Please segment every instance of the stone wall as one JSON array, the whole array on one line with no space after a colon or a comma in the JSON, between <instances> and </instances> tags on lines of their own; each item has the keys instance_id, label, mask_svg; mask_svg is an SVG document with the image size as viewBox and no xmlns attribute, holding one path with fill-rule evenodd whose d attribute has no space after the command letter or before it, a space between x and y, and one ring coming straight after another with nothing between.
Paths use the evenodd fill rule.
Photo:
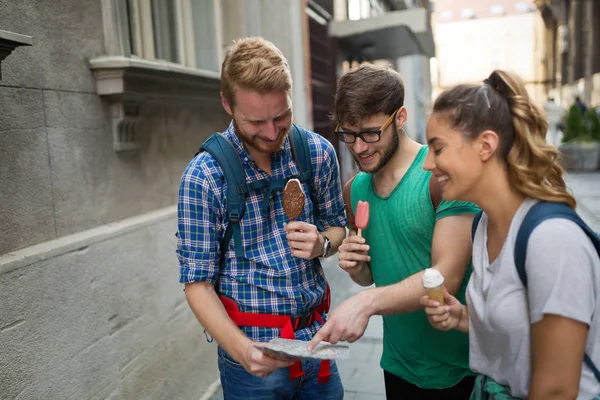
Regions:
<instances>
[{"instance_id":1,"label":"stone wall","mask_svg":"<svg viewBox=\"0 0 600 400\"><path fill-rule=\"evenodd\" d=\"M101 0L0 0L0 29L33 36L33 47L20 47L3 61L0 97L0 399L198 399L217 377L215 344L207 344L201 327L190 311L178 280L178 267L175 255L176 201L180 176L202 141L212 133L225 128L230 120L222 109L217 91L211 94L212 101L191 104L150 101L142 102L137 129L141 150L116 154L114 150L109 105L96 94L96 85L88 60L105 54Z\"/></svg>"}]
</instances>

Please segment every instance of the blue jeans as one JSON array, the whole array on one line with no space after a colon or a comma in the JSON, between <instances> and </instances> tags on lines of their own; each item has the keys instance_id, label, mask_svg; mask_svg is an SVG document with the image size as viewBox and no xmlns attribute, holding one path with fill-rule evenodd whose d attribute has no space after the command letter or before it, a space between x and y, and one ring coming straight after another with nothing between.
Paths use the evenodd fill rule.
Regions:
<instances>
[{"instance_id":1,"label":"blue jeans","mask_svg":"<svg viewBox=\"0 0 600 400\"><path fill-rule=\"evenodd\" d=\"M302 377L290 381L289 369L285 368L274 371L268 378L259 378L247 372L241 364L236 361L220 347L218 347L218 364L223 392L225 400L339 400L344 399L343 387L335 361L331 360L331 377L328 383L316 383L320 365L320 360L310 360L302 361L302 366L305 373Z\"/></svg>"}]
</instances>

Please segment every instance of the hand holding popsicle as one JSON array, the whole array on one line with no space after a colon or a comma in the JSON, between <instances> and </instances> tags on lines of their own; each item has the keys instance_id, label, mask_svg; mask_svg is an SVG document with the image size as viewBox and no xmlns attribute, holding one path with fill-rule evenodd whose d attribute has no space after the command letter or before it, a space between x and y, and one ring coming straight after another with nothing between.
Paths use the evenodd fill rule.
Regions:
<instances>
[{"instance_id":1,"label":"hand holding popsicle","mask_svg":"<svg viewBox=\"0 0 600 400\"><path fill-rule=\"evenodd\" d=\"M369 203L365 201L359 201L356 208L355 219L355 225L358 230L358 236L361 236L361 231L367 227L369 220Z\"/></svg>"}]
</instances>

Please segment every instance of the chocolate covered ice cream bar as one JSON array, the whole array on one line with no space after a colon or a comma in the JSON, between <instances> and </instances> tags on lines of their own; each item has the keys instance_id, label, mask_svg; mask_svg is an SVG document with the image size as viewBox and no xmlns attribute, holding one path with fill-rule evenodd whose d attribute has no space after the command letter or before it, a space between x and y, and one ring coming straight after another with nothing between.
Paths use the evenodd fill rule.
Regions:
<instances>
[{"instance_id":1,"label":"chocolate covered ice cream bar","mask_svg":"<svg viewBox=\"0 0 600 400\"><path fill-rule=\"evenodd\" d=\"M302 188L300 181L297 179L290 179L287 183L283 191L283 203L284 211L291 221L293 221L301 215L305 205L305 195Z\"/></svg>"}]
</instances>

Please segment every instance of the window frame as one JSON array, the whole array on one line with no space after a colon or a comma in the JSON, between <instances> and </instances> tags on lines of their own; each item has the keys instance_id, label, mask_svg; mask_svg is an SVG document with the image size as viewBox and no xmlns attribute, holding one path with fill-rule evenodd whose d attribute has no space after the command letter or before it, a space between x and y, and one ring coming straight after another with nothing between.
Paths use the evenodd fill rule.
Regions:
<instances>
[{"instance_id":1,"label":"window frame","mask_svg":"<svg viewBox=\"0 0 600 400\"><path fill-rule=\"evenodd\" d=\"M176 62L157 58L156 54L154 24L152 18L152 0L102 0L103 6L104 31L106 42L106 51L108 56L122 56L178 65L189 68L211 72L221 72L217 70L197 68L195 45L195 37L192 7L192 0L173 0L174 12L176 26L174 31L176 36L175 41L177 58ZM222 6L220 0L208 0L213 2L215 29L213 40L217 65L219 69L223 59L222 26Z\"/></svg>"}]
</instances>

